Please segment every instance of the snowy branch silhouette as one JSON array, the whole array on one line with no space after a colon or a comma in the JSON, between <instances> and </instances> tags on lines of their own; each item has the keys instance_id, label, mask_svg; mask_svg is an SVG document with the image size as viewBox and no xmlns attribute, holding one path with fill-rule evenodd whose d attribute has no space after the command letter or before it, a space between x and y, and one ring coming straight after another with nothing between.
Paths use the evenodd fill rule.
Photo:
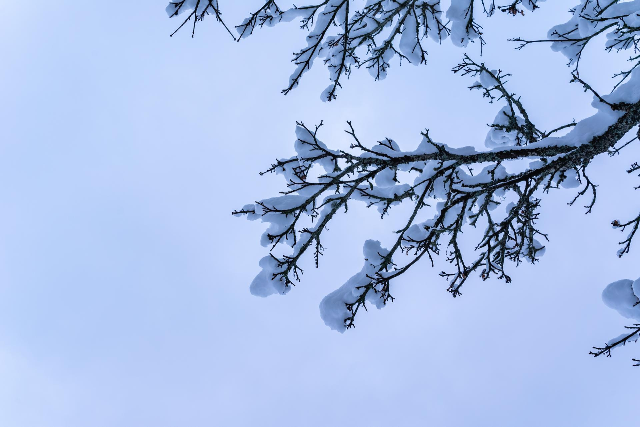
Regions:
<instances>
[{"instance_id":1,"label":"snowy branch silhouette","mask_svg":"<svg viewBox=\"0 0 640 427\"><path fill-rule=\"evenodd\" d=\"M362 202L385 217L393 207L405 203L412 207L392 246L384 249L378 241L370 240L364 244L364 265L361 271L323 299L320 306L323 322L339 332L354 327L357 315L370 304L380 308L392 301L392 282L422 259L444 256L451 268L439 274L448 281L448 291L455 297L461 295L464 285L472 276L485 280L493 277L510 282L509 269L525 261L534 263L544 254L547 235L536 224L545 195L552 189L574 189L572 203L585 198L588 213L597 202L597 186L589 177L588 168L594 158L606 153L613 157L638 140L640 117L640 55L639 51L640 1L584 0L570 11L570 20L551 29L545 38L535 40L513 39L518 50L535 43L547 43L568 59L572 83L593 94L594 115L578 121L567 120L546 131L535 124L520 97L508 89L508 74L477 61L466 54L452 72L472 79L470 89L481 93L492 104L501 105L483 143L488 150L480 151L473 147L453 148L424 131L418 147L405 152L392 138L371 144L362 141L350 121L345 131L352 140L350 150L335 150L321 140L322 122L316 126L296 123L295 156L275 161L264 173L282 174L287 182L283 194L247 205L232 214L270 223L260 242L272 250L260 262L262 270L250 286L255 295L285 294L301 279L300 259L310 253L317 266L324 249L322 242L329 223L337 214L348 211L349 203ZM258 28L298 19L301 28L307 30L306 45L293 55L295 69L282 93L293 91L318 58L329 71L330 84L321 95L324 101L332 101L353 70L365 67L376 80L385 78L393 58L418 65L427 63L428 39L438 44L449 38L455 46L465 47L471 42L485 43L477 17L480 12L490 17L497 11L518 16L538 8L543 0L516 0L497 5L494 1L452 0L445 14L439 1L372 1L332 0L284 9L269 0L237 26L238 41L255 33ZM587 45L604 37L606 52L631 52L629 67L616 74L617 81L610 95L599 94L580 74L580 61ZM623 280L610 284L603 293L605 303L627 317L640 321L640 281ZM170 16L186 16L180 28L191 22L192 29L210 13L222 22L218 1L185 0L168 4ZM640 213L636 218L612 221L613 227L625 233L617 255L629 254L640 223ZM622 335L591 351L594 356L610 355L612 349L638 339L640 328L636 323ZM461 233L471 226L484 230L472 248L460 242ZM636 174L640 167L634 162L627 172Z\"/></svg>"}]
</instances>

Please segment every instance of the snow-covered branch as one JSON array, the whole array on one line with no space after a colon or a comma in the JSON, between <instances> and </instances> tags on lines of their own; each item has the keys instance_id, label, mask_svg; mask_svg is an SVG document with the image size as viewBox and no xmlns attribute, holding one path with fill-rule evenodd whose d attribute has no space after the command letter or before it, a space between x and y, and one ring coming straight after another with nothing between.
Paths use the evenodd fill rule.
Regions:
<instances>
[{"instance_id":1,"label":"snow-covered branch","mask_svg":"<svg viewBox=\"0 0 640 427\"><path fill-rule=\"evenodd\" d=\"M323 251L322 240L328 224L338 212L347 212L349 203L364 202L369 207L376 207L383 218L396 204L409 203L413 206L403 228L397 231L394 245L384 250L377 241L365 243L365 266L361 272L327 297L321 305L321 315L330 328L342 331L353 326L357 313L369 302L381 307L391 300L391 281L405 272L421 259L443 254L453 268L440 274L449 281L448 289L454 297L460 295L463 284L475 273L485 280L492 276L508 281L507 263L536 262L544 252L543 243L548 237L535 225L544 193L555 188L581 188L573 201L591 190L593 195L589 208L595 203L595 186L586 175L587 168L593 158L612 149L620 139L640 122L640 76L637 72L630 81L602 99L594 96L595 115L572 125L567 135L556 137L536 127L530 120L519 98L507 90L505 83L506 74L491 70L467 57L453 71L480 78L470 89L480 89L489 99L504 102L484 143L490 151L477 151L473 146L455 149L436 141L425 131L416 150L402 151L396 141L385 139L372 146L363 145L350 122L346 131L353 140L350 150L332 150L318 138L321 126L310 128L299 122L297 127L296 156L276 161L267 171L283 174L288 184L284 195L245 206L234 213L270 223L261 243L273 251L284 243L292 247L292 253L277 256L272 253L261 261L262 271L250 286L253 294L265 296L275 293L286 293L300 278L301 268L298 260L311 249L317 265ZM472 252L459 243L460 235L466 227L481 226L485 229ZM435 214L425 221L416 220L429 207L435 207ZM514 162L529 159L529 166L518 170ZM315 165L323 168L323 173L313 173ZM306 218L311 225L302 225Z\"/></svg>"},{"instance_id":2,"label":"snow-covered branch","mask_svg":"<svg viewBox=\"0 0 640 427\"><path fill-rule=\"evenodd\" d=\"M640 279L635 281L626 279L624 280L619 280L608 285L603 292L602 297L605 304L609 307L615 310L624 317L640 321ZM640 324L635 324L624 328L628 329L622 334L617 337L610 340L602 347L594 347L591 353L594 357L605 355L610 358L612 350L617 347L623 346L630 342L636 342L640 337ZM640 361L634 359L635 363ZM634 366L640 366L639 363Z\"/></svg>"},{"instance_id":3,"label":"snow-covered branch","mask_svg":"<svg viewBox=\"0 0 640 427\"><path fill-rule=\"evenodd\" d=\"M583 0L570 11L570 20L547 31L547 37L533 40L514 38L517 50L532 44L546 43L567 57L572 68L570 80L592 94L597 113L578 122L566 121L547 131L534 124L520 97L506 89L508 74L475 61L466 55L453 72L478 79L469 88L480 91L489 102L501 104L483 144L488 150L479 151L475 147L453 148L432 138L427 130L415 150L404 152L394 140L387 138L373 145L362 143L350 121L346 132L353 141L349 150L330 149L319 137L321 126L296 125L295 156L277 160L266 172L283 174L287 187L280 196L248 204L233 214L270 223L261 241L271 252L259 262L262 269L251 285L252 293L262 296L287 293L301 276L300 260L310 251L317 267L324 250L322 243L329 222L356 201L377 208L382 218L397 204L411 204L410 212L389 248L383 248L378 240L365 241L363 269L321 301L321 316L329 327L341 331L354 326L357 314L369 303L381 308L392 299L391 282L424 258L443 255L452 268L439 274L448 280L448 289L454 297L460 295L462 286L474 273L484 280L493 276L510 282L509 263L534 262L544 253L547 236L536 224L545 194L553 188L576 189L570 204L586 196L588 213L597 201L596 185L586 173L592 159L606 152L612 157L640 138L622 139L640 124L640 0ZM426 63L428 40L440 44L449 37L455 46L467 47L470 42L484 43L478 17L482 14L490 18L497 10L514 16L536 10L543 0L510 0L497 5L495 0L453 0L443 7L439 0L327 0L282 8L273 0L267 0L236 27L238 41L255 33L258 28L296 20L307 33L305 45L293 55L295 69L282 93L293 91L318 58L329 69L330 83L321 98L330 102L354 69L365 67L375 79L384 79L394 57L416 65ZM602 38L606 52L630 52L630 66L614 75L618 80L610 94L601 94L580 76L580 61L586 48ZM223 26L218 0L182 0L169 3L168 15L185 17L177 30L192 22L192 36L198 22L212 14ZM637 282L622 280L608 286L603 295L606 304L628 317L640 320ZM617 255L628 254L640 225L640 215L633 219L612 222L613 227L626 233ZM596 357L639 337L640 325L633 325L627 332L591 352ZM473 249L460 242L460 234L470 226L483 229ZM636 173L640 168L635 161L627 172Z\"/></svg>"},{"instance_id":4,"label":"snow-covered branch","mask_svg":"<svg viewBox=\"0 0 640 427\"><path fill-rule=\"evenodd\" d=\"M541 0L521 0L509 1L497 6L494 0L452 0L444 14L440 0L328 0L282 8L273 0L268 0L236 26L239 41L253 34L257 28L298 20L301 29L307 30L306 46L294 53L292 61L296 67L282 93L287 94L298 85L306 73L319 58L329 71L330 84L322 93L321 98L326 101L334 101L344 78L348 78L354 68L366 68L376 80L385 79L393 57L416 65L427 63L428 39L438 45L450 37L454 45L464 47L478 39L483 45L482 28L478 23L478 14L492 16L496 10L514 15L537 9ZM217 0L183 0L169 3L167 10L170 17L176 17L183 13L188 14L176 31L192 21L192 35L197 24L210 14L225 26Z\"/></svg>"},{"instance_id":5,"label":"snow-covered branch","mask_svg":"<svg viewBox=\"0 0 640 427\"><path fill-rule=\"evenodd\" d=\"M569 60L569 65L574 65L574 72L579 75L580 60L587 45L602 35L606 35L605 50L609 52L615 51L617 52L631 50L633 53L629 60L632 64L630 69L622 71L615 75L620 77L616 87L628 78L633 70L640 64L639 48L640 16L638 12L640 5L638 0L629 1L613 0L582 0L581 4L570 10L572 15L570 20L563 24L553 27L548 33L548 39L528 40L518 38L512 39L521 44L517 47L520 49L527 45L535 43L551 43L552 50L562 52Z\"/></svg>"},{"instance_id":6,"label":"snow-covered branch","mask_svg":"<svg viewBox=\"0 0 640 427\"><path fill-rule=\"evenodd\" d=\"M292 61L296 67L282 93L286 94L296 87L318 57L329 70L331 84L323 91L321 98L327 102L335 99L343 77L348 78L353 68L365 67L375 79L384 79L394 57L416 65L427 63L427 40L440 44L449 37L455 46L464 47L477 40L483 45L482 28L478 22L478 13L492 17L496 10L513 15L524 15L525 11L535 11L543 0L516 0L497 5L495 0L452 0L444 13L440 0L325 0L320 2L282 8L273 0L268 0L235 27L239 40L248 37L259 27L271 27L282 22L298 20L301 28L307 30L306 46L294 53ZM578 77L580 60L587 45L600 36L607 37L604 47L608 52L632 51L629 68L616 74L621 84L640 63L639 40L640 18L638 14L639 0L628 1L614 0L583 0L571 10L571 19L550 29L546 38L529 40L518 37L511 39L519 43L517 49L536 43L550 43L553 50L562 52L573 66ZM168 3L167 12L170 17L187 16L172 35L191 22L192 36L198 23L211 14L231 34L222 17L218 0L181 0Z\"/></svg>"}]
</instances>

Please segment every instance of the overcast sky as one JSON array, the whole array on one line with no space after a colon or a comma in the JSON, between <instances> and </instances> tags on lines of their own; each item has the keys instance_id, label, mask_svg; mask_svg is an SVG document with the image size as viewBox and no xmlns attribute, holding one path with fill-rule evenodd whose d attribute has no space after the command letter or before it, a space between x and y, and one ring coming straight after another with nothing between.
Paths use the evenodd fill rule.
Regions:
<instances>
[{"instance_id":1,"label":"overcast sky","mask_svg":"<svg viewBox=\"0 0 640 427\"><path fill-rule=\"evenodd\" d=\"M639 206L631 187L639 184L624 171L640 154L636 146L616 158L601 157L591 165L591 178L601 186L597 206L589 216L581 206L567 207L573 191L557 191L545 197L540 225L552 238L540 263L510 270L513 282L470 280L461 299L452 299L436 269L424 262L396 280L393 305L361 315L356 329L340 334L327 328L319 317L319 300L362 268L362 242L371 237L389 243L402 209L381 223L376 211L359 206L336 218L327 236L320 270L306 269L302 282L285 297L254 298L247 289L266 250L258 244L264 225L230 216L232 210L282 190L282 176L257 176L274 158L293 155L295 121L327 124L319 136L332 147L346 146L345 121L349 119L366 143L392 136L406 151L418 145L421 129L430 128L433 139L453 146L480 145L498 109L466 89L473 81L449 72L465 52L447 43L431 46L428 66L393 65L385 82L374 82L365 71L355 72L335 103L323 104L319 95L328 83L328 71L317 65L289 96L279 94L291 74L290 53L302 46L304 34L293 24L264 30L237 45L211 19L199 26L195 40L185 31L170 39L178 21L167 19L162 0L123 3L103 1L5 2L0 19L0 378L0 425L13 427L236 426L558 426L637 425L638 389L631 358L640 356L640 346L626 346L609 359L589 357L590 348L622 333L628 321L601 303L601 290L613 280L638 277L638 248L621 261L615 255L621 235L608 224L635 216ZM542 37L551 25L566 20L571 2L557 1L526 17L498 16L486 22L483 62L512 73L511 84L544 130L593 114L589 96L571 84L565 58L542 45L518 52L505 40L516 35ZM609 57L592 48L584 61L584 75L606 94L614 68ZM228 22L237 24L257 1L235 2L225 1ZM473 44L467 52L478 60L480 47Z\"/></svg>"}]
</instances>

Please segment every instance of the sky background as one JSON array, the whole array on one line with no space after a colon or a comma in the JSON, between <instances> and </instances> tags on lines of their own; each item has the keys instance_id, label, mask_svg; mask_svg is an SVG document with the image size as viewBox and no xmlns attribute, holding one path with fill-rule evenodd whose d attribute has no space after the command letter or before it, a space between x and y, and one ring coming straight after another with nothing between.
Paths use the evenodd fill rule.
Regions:
<instances>
[{"instance_id":1,"label":"sky background","mask_svg":"<svg viewBox=\"0 0 640 427\"><path fill-rule=\"evenodd\" d=\"M277 157L292 156L296 119L311 125L325 120L320 138L333 147L346 147L345 122L350 119L364 142L393 137L406 151L418 145L421 129L430 128L433 139L453 146L480 145L498 109L466 89L474 81L449 72L465 52L447 43L431 46L428 66L393 65L385 82L374 82L366 71L355 72L333 104L321 103L320 94L328 83L328 71L317 65L292 94L280 95L293 69L290 53L302 46L304 34L293 24L267 29L237 45L211 19L200 26L193 40L185 30L170 39L178 21L166 19L164 0L125 2L5 2L0 19L0 369L0 425L9 427L132 426L325 426L329 425L472 426L559 426L636 425L638 391L630 358L640 356L640 346L627 346L608 359L589 357L590 348L622 333L627 321L601 302L601 292L610 281L638 277L638 248L621 260L615 255L621 235L608 224L635 216L639 205L632 188L638 181L624 171L640 154L638 147L628 147L624 157L599 157L591 167L591 178L600 185L598 203L590 216L580 206L568 207L572 189L545 195L540 226L552 239L540 264L511 269L512 282L470 280L461 299L452 299L436 269L423 262L395 281L394 304L361 315L356 328L340 335L325 326L319 316L318 302L362 267L362 242L371 237L388 243L406 211L400 208L382 223L376 211L354 205L349 214L337 216L327 236L320 270L306 268L302 283L284 297L255 298L247 290L266 251L258 242L265 225L232 217L230 211L283 189L282 176L257 176ZM565 58L542 45L515 52L507 37L542 37L553 24L566 21L572 2L558 1L524 17L497 16L486 22L483 62L513 74L510 88L520 94L531 115L545 130L593 114L589 95L571 84ZM618 63L598 49L588 50L582 76L606 93ZM229 24L237 24L258 1L223 3ZM480 59L477 43L466 51Z\"/></svg>"}]
</instances>

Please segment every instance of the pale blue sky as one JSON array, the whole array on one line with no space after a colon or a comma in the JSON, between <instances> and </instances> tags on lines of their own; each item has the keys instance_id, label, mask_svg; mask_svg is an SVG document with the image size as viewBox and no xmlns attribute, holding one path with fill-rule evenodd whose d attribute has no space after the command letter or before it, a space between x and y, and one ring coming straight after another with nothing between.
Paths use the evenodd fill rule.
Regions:
<instances>
[{"instance_id":1,"label":"pale blue sky","mask_svg":"<svg viewBox=\"0 0 640 427\"><path fill-rule=\"evenodd\" d=\"M366 142L392 136L407 150L419 142L419 132L428 126L435 139L453 146L480 145L497 109L466 89L472 82L448 72L464 52L448 43L432 47L428 67L393 66L386 81L374 82L366 72L355 73L335 103L323 104L318 97L327 83L327 71L317 66L289 96L279 94L291 71L290 54L304 42L294 24L267 30L235 45L213 21L201 25L195 40L185 33L169 38L177 23L166 18L164 2L144 0L120 6L114 2L7 2L0 17L0 340L0 425L9 427L256 426L398 425L403 426L557 426L636 425L638 393L630 358L640 355L640 346L623 348L610 359L588 357L589 348L619 334L627 321L601 303L600 292L612 280L638 277L638 248L621 261L615 255L620 234L607 226L612 219L630 217L638 208L634 179L623 171L640 151L630 147L627 158L599 158L590 169L602 192L594 213L586 217L580 207L567 208L572 192L555 192L546 198L540 224L552 239L539 265L512 269L513 283L472 281L461 299L452 300L437 270L424 263L396 281L393 305L362 315L357 328L341 335L324 326L317 310L321 298L361 269L361 244L369 237L389 241L393 227L380 222L377 213L356 206L348 216L338 217L326 238L326 253L319 270L307 269L302 282L285 297L253 298L247 290L265 250L258 244L263 225L230 216L232 210L281 190L281 176L257 176L274 158L292 155L296 119L311 124L326 120L322 139L333 147L348 144L342 131L349 118ZM514 74L511 89L519 91L544 129L591 114L588 96L571 84L565 58L542 45L517 53L504 39L517 35L541 36L573 3L558 2L524 18L502 15L488 22L484 61ZM614 68L595 49L585 61L585 74L604 89ZM225 2L230 23L238 23L251 2ZM402 219L402 208L388 222Z\"/></svg>"}]
</instances>

